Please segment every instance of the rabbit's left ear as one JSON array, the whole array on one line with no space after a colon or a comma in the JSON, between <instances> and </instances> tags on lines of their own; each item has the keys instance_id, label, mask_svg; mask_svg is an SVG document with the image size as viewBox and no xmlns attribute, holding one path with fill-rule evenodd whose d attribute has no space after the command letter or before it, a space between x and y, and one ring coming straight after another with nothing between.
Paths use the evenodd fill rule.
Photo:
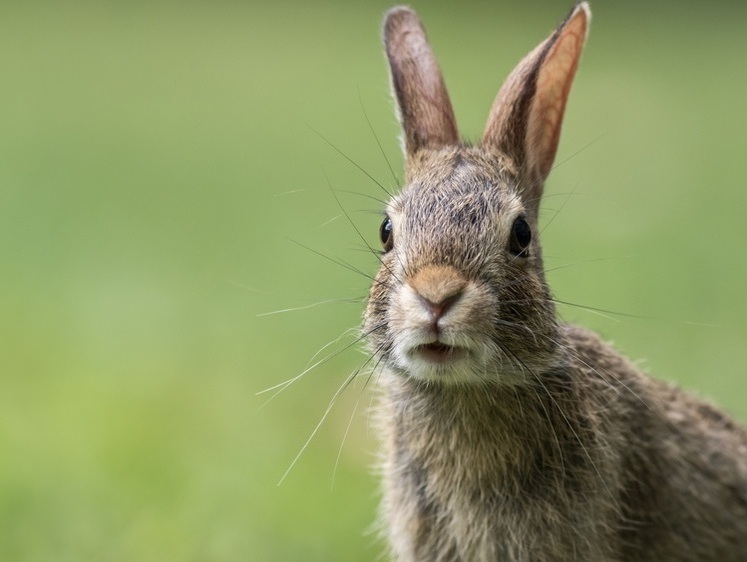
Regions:
<instances>
[{"instance_id":1,"label":"rabbit's left ear","mask_svg":"<svg viewBox=\"0 0 747 562\"><path fill-rule=\"evenodd\" d=\"M458 143L457 127L451 103L437 62L427 40L424 28L414 11L405 7L395 7L387 13L384 24L384 41L391 72L392 85L398 103L399 113L405 137L405 151L408 158L423 148L439 148Z\"/></svg>"},{"instance_id":2,"label":"rabbit's left ear","mask_svg":"<svg viewBox=\"0 0 747 562\"><path fill-rule=\"evenodd\" d=\"M586 38L591 14L587 3L583 2L576 5L564 22L556 29L552 35L523 59L511 74L497 95L489 116L483 138L483 145L491 146L512 158L520 170L522 187L528 200L537 205L542 192L542 185L551 169L557 149L565 106Z\"/></svg>"}]
</instances>

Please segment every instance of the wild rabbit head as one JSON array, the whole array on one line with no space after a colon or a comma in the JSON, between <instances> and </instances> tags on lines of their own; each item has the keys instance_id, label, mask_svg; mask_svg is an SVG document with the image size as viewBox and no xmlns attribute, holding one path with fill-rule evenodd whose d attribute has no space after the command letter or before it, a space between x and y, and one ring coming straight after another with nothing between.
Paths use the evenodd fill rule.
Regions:
<instances>
[{"instance_id":1,"label":"wild rabbit head","mask_svg":"<svg viewBox=\"0 0 747 562\"><path fill-rule=\"evenodd\" d=\"M557 147L565 104L586 36L589 13L586 3L578 5L558 30L524 59L507 80L494 102L481 143L476 147L460 143L453 111L441 74L416 14L405 7L390 11L385 22L385 44L403 129L407 164L405 189L389 202L380 233L383 247L382 264L371 291L364 328L374 349L389 368L433 384L496 381L515 384L557 362L558 339L554 305L544 278L537 216L545 178L550 171Z\"/></svg>"}]
</instances>

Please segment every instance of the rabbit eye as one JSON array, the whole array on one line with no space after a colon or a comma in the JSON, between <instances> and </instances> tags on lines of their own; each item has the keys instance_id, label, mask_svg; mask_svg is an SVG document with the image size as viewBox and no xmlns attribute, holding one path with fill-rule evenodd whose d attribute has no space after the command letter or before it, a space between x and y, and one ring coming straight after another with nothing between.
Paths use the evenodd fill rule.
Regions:
<instances>
[{"instance_id":1,"label":"rabbit eye","mask_svg":"<svg viewBox=\"0 0 747 562\"><path fill-rule=\"evenodd\" d=\"M531 241L532 235L530 227L524 216L520 216L515 219L512 228L509 244L509 251L516 256L528 257L528 247Z\"/></svg>"},{"instance_id":2,"label":"rabbit eye","mask_svg":"<svg viewBox=\"0 0 747 562\"><path fill-rule=\"evenodd\" d=\"M380 238L383 247L385 252L387 252L391 250L393 246L393 226L390 218L387 216L382 223L379 230Z\"/></svg>"}]
</instances>

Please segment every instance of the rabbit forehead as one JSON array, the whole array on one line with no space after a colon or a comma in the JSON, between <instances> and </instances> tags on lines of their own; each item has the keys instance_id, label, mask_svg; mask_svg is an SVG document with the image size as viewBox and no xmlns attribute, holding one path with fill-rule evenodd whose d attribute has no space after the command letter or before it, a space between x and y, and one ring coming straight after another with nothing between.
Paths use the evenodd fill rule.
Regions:
<instances>
[{"instance_id":1,"label":"rabbit forehead","mask_svg":"<svg viewBox=\"0 0 747 562\"><path fill-rule=\"evenodd\" d=\"M487 157L477 149L459 147L435 152L424 151L424 155L407 172L407 184L399 195L392 200L388 207L389 213L402 228L404 221L413 225L441 222L443 226L448 223L463 227L467 225L482 223L499 215L512 215L523 207L516 185L517 181L512 169L494 157Z\"/></svg>"},{"instance_id":2,"label":"rabbit forehead","mask_svg":"<svg viewBox=\"0 0 747 562\"><path fill-rule=\"evenodd\" d=\"M457 145L435 150L424 149L409 157L406 173L407 184L416 184L422 182L427 182L433 184L447 182L455 175L471 173L476 176L481 176L498 181L508 182L516 178L518 174L518 169L512 160L499 152L486 150L481 147Z\"/></svg>"},{"instance_id":3,"label":"rabbit forehead","mask_svg":"<svg viewBox=\"0 0 747 562\"><path fill-rule=\"evenodd\" d=\"M388 213L394 224L394 247L400 261L412 270L428 263L449 263L463 269L480 269L494 261L493 248L502 247L501 241L507 240L512 220L525 209L517 190L515 178L503 168L492 164L487 166L469 154L454 151L444 155L437 155L433 166L420 166L415 173L408 169L409 182L400 194L390 202Z\"/></svg>"}]
</instances>

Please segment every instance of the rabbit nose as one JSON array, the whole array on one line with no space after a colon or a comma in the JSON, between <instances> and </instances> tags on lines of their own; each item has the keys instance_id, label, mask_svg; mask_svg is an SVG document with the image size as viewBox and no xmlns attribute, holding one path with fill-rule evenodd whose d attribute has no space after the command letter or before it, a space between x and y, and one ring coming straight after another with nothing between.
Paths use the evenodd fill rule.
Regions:
<instances>
[{"instance_id":1,"label":"rabbit nose","mask_svg":"<svg viewBox=\"0 0 747 562\"><path fill-rule=\"evenodd\" d=\"M455 268L448 266L426 266L418 271L409 281L410 286L414 289L420 301L431 316L431 320L435 323L446 314L451 307L461 298L467 285L467 281Z\"/></svg>"},{"instance_id":2,"label":"rabbit nose","mask_svg":"<svg viewBox=\"0 0 747 562\"><path fill-rule=\"evenodd\" d=\"M459 292L446 297L439 302L433 302L421 295L418 295L422 303L428 310L433 322L437 322L451 307L462 295L461 289Z\"/></svg>"}]
</instances>

